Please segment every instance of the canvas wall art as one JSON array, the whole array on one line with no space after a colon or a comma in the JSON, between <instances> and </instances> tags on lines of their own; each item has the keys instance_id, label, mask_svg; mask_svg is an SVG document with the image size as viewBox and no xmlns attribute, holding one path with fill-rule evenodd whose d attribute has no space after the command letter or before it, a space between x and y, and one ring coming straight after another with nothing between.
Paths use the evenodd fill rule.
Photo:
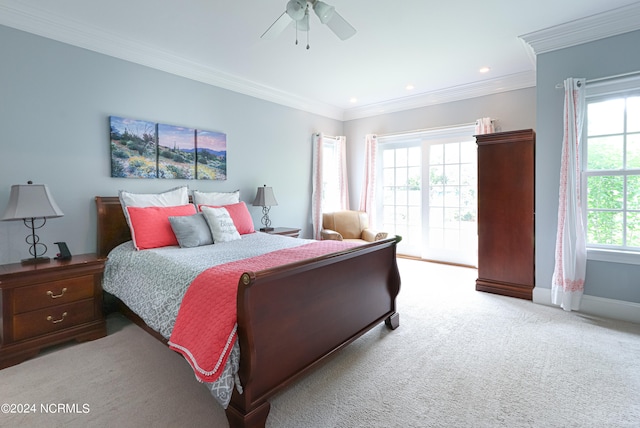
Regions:
<instances>
[{"instance_id":1,"label":"canvas wall art","mask_svg":"<svg viewBox=\"0 0 640 428\"><path fill-rule=\"evenodd\" d=\"M217 180L226 180L226 153L227 149L226 134L217 132L157 123L114 116L110 116L111 176L127 178L163 178Z\"/></svg>"}]
</instances>

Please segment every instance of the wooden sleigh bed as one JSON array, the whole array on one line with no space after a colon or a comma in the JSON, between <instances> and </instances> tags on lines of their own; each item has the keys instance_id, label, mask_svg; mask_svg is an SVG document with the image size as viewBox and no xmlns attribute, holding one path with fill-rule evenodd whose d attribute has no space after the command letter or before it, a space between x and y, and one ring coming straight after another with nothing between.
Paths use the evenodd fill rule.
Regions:
<instances>
[{"instance_id":1,"label":"wooden sleigh bed","mask_svg":"<svg viewBox=\"0 0 640 428\"><path fill-rule=\"evenodd\" d=\"M258 272L246 272L240 278L237 295L237 319L240 354L239 377L243 390L242 394L234 391L226 413L230 427L264 427L270 408L269 398L363 334L384 321L388 328L395 329L400 324L395 302L400 288L400 278L396 262L396 240L391 238L339 252ZM131 239L129 230L118 197L99 197L95 197L97 208L97 250L100 257L106 257L113 248ZM120 310L138 324L145 327L144 322L122 303L118 301ZM144 328L162 341L167 341L148 327Z\"/></svg>"}]
</instances>

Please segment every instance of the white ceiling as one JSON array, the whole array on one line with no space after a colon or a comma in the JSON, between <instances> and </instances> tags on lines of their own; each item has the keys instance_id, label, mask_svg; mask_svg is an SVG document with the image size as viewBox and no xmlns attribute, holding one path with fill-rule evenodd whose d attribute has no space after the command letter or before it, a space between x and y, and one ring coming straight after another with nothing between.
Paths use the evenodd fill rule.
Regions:
<instances>
[{"instance_id":1,"label":"white ceiling","mask_svg":"<svg viewBox=\"0 0 640 428\"><path fill-rule=\"evenodd\" d=\"M0 0L0 24L9 26L254 96L338 119L348 119L490 93L535 86L535 61L531 46L539 53L558 26L572 25L568 40L560 42L570 45L580 32L578 43L589 33L599 37L640 28L639 3L628 0L483 0L437 1L417 0L326 0L359 31L354 37L342 42L312 14L309 36L310 50L305 49L306 33L299 34L301 43L295 46L295 27L289 28L275 40L264 40L259 37L284 11L287 0L112 0L99 2L83 0ZM611 10L615 13L604 20L592 16ZM619 21L630 16L633 22L621 26ZM478 72L484 66L491 68L487 74ZM630 9L614 10L631 4ZM415 89L406 90L408 83Z\"/></svg>"}]
</instances>

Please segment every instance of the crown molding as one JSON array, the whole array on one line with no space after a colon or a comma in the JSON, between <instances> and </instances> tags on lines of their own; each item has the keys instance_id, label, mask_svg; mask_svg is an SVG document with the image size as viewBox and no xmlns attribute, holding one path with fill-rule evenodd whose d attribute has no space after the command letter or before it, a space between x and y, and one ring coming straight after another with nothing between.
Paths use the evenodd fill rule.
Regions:
<instances>
[{"instance_id":1,"label":"crown molding","mask_svg":"<svg viewBox=\"0 0 640 428\"><path fill-rule=\"evenodd\" d=\"M536 86L536 72L532 70L492 79L452 87L402 98L349 109L345 111L344 120L350 120L373 116L451 102L531 87Z\"/></svg>"},{"instance_id":2,"label":"crown molding","mask_svg":"<svg viewBox=\"0 0 640 428\"><path fill-rule=\"evenodd\" d=\"M525 72L491 80L456 86L435 91L364 106L345 109L300 96L226 73L142 43L132 41L111 33L99 30L61 15L49 13L14 0L6 0L0 7L0 24L47 38L173 74L274 103L341 121L361 118L487 95L535 86L535 71Z\"/></svg>"},{"instance_id":3,"label":"crown molding","mask_svg":"<svg viewBox=\"0 0 640 428\"><path fill-rule=\"evenodd\" d=\"M518 37L530 46L536 55L585 43L633 31L640 29L640 2L614 9L598 14L530 33Z\"/></svg>"},{"instance_id":4,"label":"crown molding","mask_svg":"<svg viewBox=\"0 0 640 428\"><path fill-rule=\"evenodd\" d=\"M116 34L98 30L84 24L59 15L55 15L20 3L11 2L0 5L0 24L47 38L166 72L271 102L335 119L343 120L343 109L306 98L229 74L180 57L154 47L120 37Z\"/></svg>"}]
</instances>

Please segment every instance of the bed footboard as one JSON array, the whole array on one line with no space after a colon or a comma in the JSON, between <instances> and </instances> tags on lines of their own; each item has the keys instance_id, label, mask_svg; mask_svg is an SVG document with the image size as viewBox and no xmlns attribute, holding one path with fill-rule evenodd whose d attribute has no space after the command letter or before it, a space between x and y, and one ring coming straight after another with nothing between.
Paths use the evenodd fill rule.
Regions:
<instances>
[{"instance_id":1,"label":"bed footboard","mask_svg":"<svg viewBox=\"0 0 640 428\"><path fill-rule=\"evenodd\" d=\"M399 316L396 311L395 300L400 288L400 278L396 262L396 239L388 239L338 253L257 273L247 272L241 278L238 291L238 335L240 346L240 378L244 391L242 395L235 392L226 413L231 427L264 427L270 408L268 398L384 320L388 328L395 329L399 324Z\"/></svg>"}]
</instances>

